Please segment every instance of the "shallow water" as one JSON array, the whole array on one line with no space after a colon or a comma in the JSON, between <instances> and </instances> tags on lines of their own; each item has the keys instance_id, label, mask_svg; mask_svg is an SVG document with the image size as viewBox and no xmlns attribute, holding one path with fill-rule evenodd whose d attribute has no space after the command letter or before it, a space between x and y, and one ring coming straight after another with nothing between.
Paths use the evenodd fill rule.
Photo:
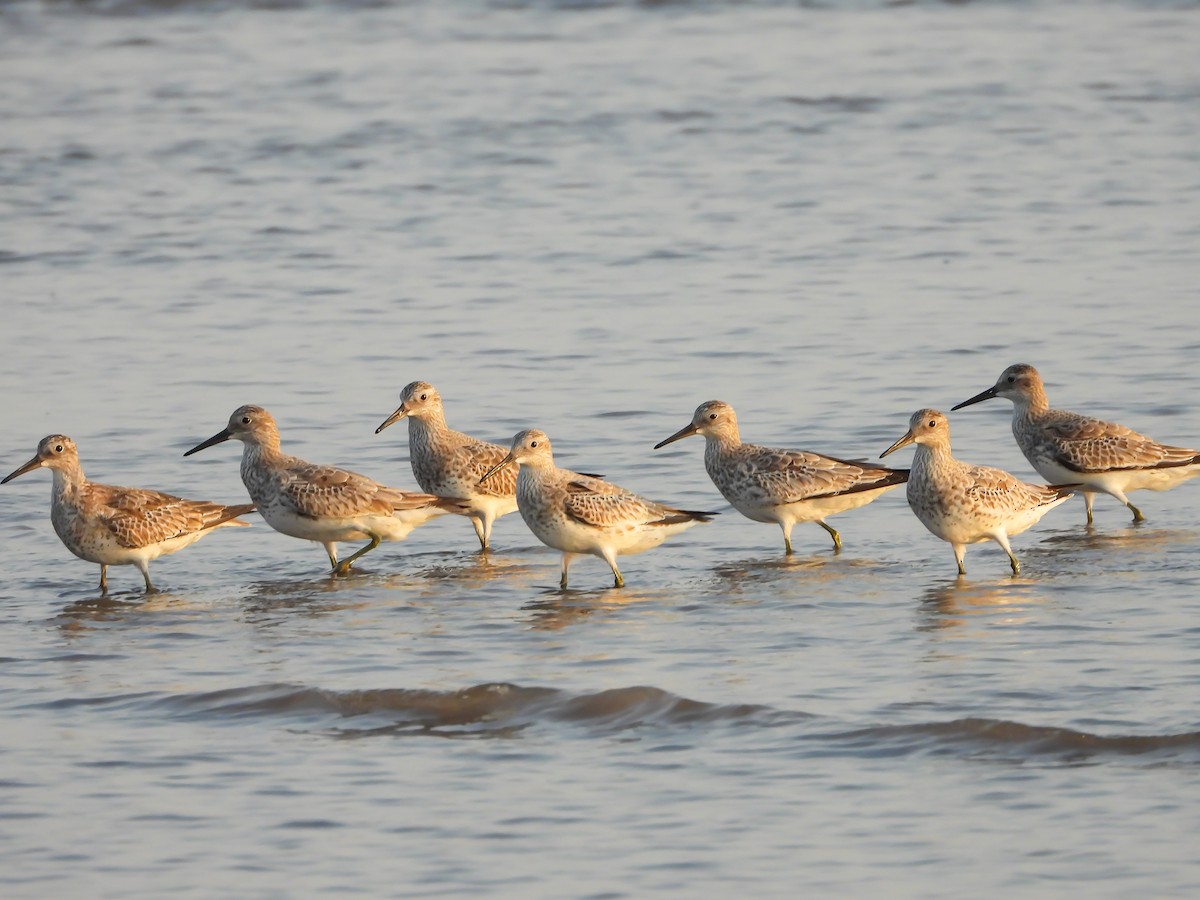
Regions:
<instances>
[{"instance_id":1,"label":"shallow water","mask_svg":"<svg viewBox=\"0 0 1200 900\"><path fill-rule=\"evenodd\" d=\"M1 469L16 469L48 432L71 434L93 479L240 501L236 445L180 456L248 401L273 410L289 451L411 488L404 425L373 435L408 380L436 383L452 426L501 442L527 425L550 433L560 462L691 508L725 508L718 520L622 564L629 587L615 592L600 560L578 560L569 592L557 591L558 562L513 515L499 521L486 562L466 521L437 521L367 557L358 576L331 581L320 548L276 535L259 520L152 564L162 594L143 598L134 569L110 570L111 596L98 596L96 568L70 557L49 528L46 472L0 488L0 709L0 887L6 897L317 894L566 896L876 894L931 897L989 893L1194 896L1197 890L1198 485L1135 497L1150 521L1135 529L1115 500L1100 498L1092 532L1074 500L1014 541L1021 578L993 544L971 547L961 581L949 547L924 532L897 491L837 521L846 549L835 557L817 526L797 526L790 560L778 532L727 509L703 472L699 439L650 450L714 396L736 406L746 440L874 457L904 431L912 410L966 400L1016 360L1041 368L1053 403L1126 423L1170 443L1199 445L1200 95L1196 7L1133 3L796 7L784 4L162 4L114 2L0 4ZM951 416L956 454L1034 477L1008 432L1009 404L996 401Z\"/></svg>"}]
</instances>

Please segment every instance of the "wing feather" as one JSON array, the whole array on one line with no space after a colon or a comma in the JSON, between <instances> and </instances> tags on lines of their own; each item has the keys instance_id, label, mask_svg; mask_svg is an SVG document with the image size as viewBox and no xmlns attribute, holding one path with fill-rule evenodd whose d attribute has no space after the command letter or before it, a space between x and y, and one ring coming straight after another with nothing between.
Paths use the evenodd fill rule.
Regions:
<instances>
[{"instance_id":1,"label":"wing feather","mask_svg":"<svg viewBox=\"0 0 1200 900\"><path fill-rule=\"evenodd\" d=\"M280 473L280 485L285 502L299 515L311 518L374 515L387 516L398 510L417 509L432 505L444 505L443 499L434 495L416 492L407 492L381 484L363 475L333 466L309 463L301 460L294 460Z\"/></svg>"},{"instance_id":2,"label":"wing feather","mask_svg":"<svg viewBox=\"0 0 1200 900\"><path fill-rule=\"evenodd\" d=\"M640 525L662 523L673 516L681 515L680 511L649 500L611 483L577 473L565 484L567 495L563 506L568 516L584 524L599 528L617 525Z\"/></svg>"},{"instance_id":3,"label":"wing feather","mask_svg":"<svg viewBox=\"0 0 1200 900\"><path fill-rule=\"evenodd\" d=\"M980 466L968 466L966 472L970 481L965 491L967 497L985 507L999 509L1017 509L1040 506L1050 503L1071 492L1075 486L1053 486L1033 484L1022 481L1009 473L996 468Z\"/></svg>"},{"instance_id":4,"label":"wing feather","mask_svg":"<svg viewBox=\"0 0 1200 900\"><path fill-rule=\"evenodd\" d=\"M742 445L731 478L750 493L750 499L777 504L783 504L878 488L905 482L909 472L860 462L853 462L808 451L772 448L755 445Z\"/></svg>"},{"instance_id":5,"label":"wing feather","mask_svg":"<svg viewBox=\"0 0 1200 900\"><path fill-rule=\"evenodd\" d=\"M1067 469L1084 473L1131 469L1168 468L1200 463L1200 451L1165 445L1124 426L1065 411L1051 410L1039 424L1054 460Z\"/></svg>"},{"instance_id":6,"label":"wing feather","mask_svg":"<svg viewBox=\"0 0 1200 900\"><path fill-rule=\"evenodd\" d=\"M121 546L135 548L146 546L190 534L228 522L254 509L253 504L230 506L212 502L191 500L147 489L129 488L87 482L84 507L97 510L95 520L109 531Z\"/></svg>"},{"instance_id":7,"label":"wing feather","mask_svg":"<svg viewBox=\"0 0 1200 900\"><path fill-rule=\"evenodd\" d=\"M490 469L499 463L508 455L508 450L498 445L470 438L469 441L454 448L447 461L447 468L451 471L467 473L476 492L494 496L510 496L515 495L518 466L513 463L499 470L480 486L479 479Z\"/></svg>"}]
</instances>

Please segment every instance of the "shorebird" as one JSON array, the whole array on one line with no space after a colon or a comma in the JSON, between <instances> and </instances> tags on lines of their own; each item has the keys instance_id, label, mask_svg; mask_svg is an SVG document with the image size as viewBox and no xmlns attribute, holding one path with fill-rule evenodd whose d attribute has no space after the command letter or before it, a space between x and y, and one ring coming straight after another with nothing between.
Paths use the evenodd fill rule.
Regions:
<instances>
[{"instance_id":1,"label":"shorebird","mask_svg":"<svg viewBox=\"0 0 1200 900\"><path fill-rule=\"evenodd\" d=\"M254 511L254 504L228 505L186 499L152 490L115 486L87 481L73 439L59 433L41 439L35 456L2 480L1 485L37 468L48 468L52 471L51 522L62 543L77 557L100 565L100 592L107 593L107 566L112 565L134 565L141 571L147 594L156 592L149 574L149 561L186 547L217 528L249 525L235 517Z\"/></svg>"},{"instance_id":2,"label":"shorebird","mask_svg":"<svg viewBox=\"0 0 1200 900\"><path fill-rule=\"evenodd\" d=\"M624 580L617 564L618 555L639 553L658 546L667 538L700 522L706 522L717 513L682 510L646 499L600 478L559 468L554 463L550 441L544 432L532 428L514 435L510 452L480 479L485 482L513 461L519 466L516 488L518 508L524 521L539 540L563 553L560 588L567 588L569 565L574 555L584 553L602 558L611 566L616 587L624 587Z\"/></svg>"},{"instance_id":3,"label":"shorebird","mask_svg":"<svg viewBox=\"0 0 1200 900\"><path fill-rule=\"evenodd\" d=\"M949 425L944 413L926 408L912 414L909 430L881 454L881 458L911 443L918 445L906 490L909 507L931 533L952 545L960 575L965 575L964 556L967 545L990 539L998 543L1009 557L1013 574L1019 574L1020 564L1010 546L1009 537L1021 533L1037 522L1051 509L1067 500L1080 485L1037 485L1024 482L997 468L970 465L952 457Z\"/></svg>"},{"instance_id":4,"label":"shorebird","mask_svg":"<svg viewBox=\"0 0 1200 900\"><path fill-rule=\"evenodd\" d=\"M498 464L509 452L503 446L480 440L449 428L446 422L442 399L432 384L415 380L401 391L399 407L375 430L376 435L400 419L408 418L410 458L413 473L422 491L459 499L469 504L466 514L471 520L483 552L489 551L492 525L496 519L517 510L516 489L517 465L510 464L500 469L485 483L480 483L483 474Z\"/></svg>"},{"instance_id":5,"label":"shorebird","mask_svg":"<svg viewBox=\"0 0 1200 900\"><path fill-rule=\"evenodd\" d=\"M815 521L832 536L835 552L841 548L840 533L824 521L828 516L861 507L908 480L908 471L839 459L801 450L780 449L741 443L735 411L729 404L716 400L705 402L696 409L690 424L654 446L658 449L680 439L700 433L706 440L704 463L712 482L735 509L753 521L778 524L784 533L786 554L793 552L790 536L794 523Z\"/></svg>"},{"instance_id":6,"label":"shorebird","mask_svg":"<svg viewBox=\"0 0 1200 900\"><path fill-rule=\"evenodd\" d=\"M234 410L226 428L184 453L185 457L232 438L244 442L240 477L267 524L282 534L323 544L334 574L345 575L355 561L384 541L402 541L414 528L445 512L466 512L461 501L420 493L411 493L383 485L359 474L332 466L314 464L281 452L278 426L269 412L259 406L247 405ZM369 543L339 563L336 545L339 541L364 539Z\"/></svg>"},{"instance_id":7,"label":"shorebird","mask_svg":"<svg viewBox=\"0 0 1200 900\"><path fill-rule=\"evenodd\" d=\"M1115 497L1133 513L1133 522L1145 521L1142 512L1130 502L1125 493L1136 490L1164 491L1200 474L1200 451L1165 445L1123 426L1049 406L1041 376L1032 365L1018 364L1007 367L994 386L953 407L952 411L999 396L1013 401L1012 430L1018 446L1035 470L1050 482L1078 482L1085 501L1088 526L1093 523L1093 502L1098 491Z\"/></svg>"}]
</instances>

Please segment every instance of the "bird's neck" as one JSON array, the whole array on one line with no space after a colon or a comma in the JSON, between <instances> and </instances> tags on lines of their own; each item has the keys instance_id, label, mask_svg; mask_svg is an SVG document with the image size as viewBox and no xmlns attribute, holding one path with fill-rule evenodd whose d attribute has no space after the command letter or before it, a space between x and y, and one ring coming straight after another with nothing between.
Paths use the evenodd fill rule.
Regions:
<instances>
[{"instance_id":1,"label":"bird's neck","mask_svg":"<svg viewBox=\"0 0 1200 900\"><path fill-rule=\"evenodd\" d=\"M706 458L710 455L717 457L723 456L735 451L742 446L738 429L736 425L724 427L721 431L708 433L704 435L706 443Z\"/></svg>"},{"instance_id":2,"label":"bird's neck","mask_svg":"<svg viewBox=\"0 0 1200 900\"><path fill-rule=\"evenodd\" d=\"M86 481L82 468L76 461L75 463L52 469L52 494L54 498L65 501L77 500L81 494Z\"/></svg>"},{"instance_id":3,"label":"bird's neck","mask_svg":"<svg viewBox=\"0 0 1200 900\"><path fill-rule=\"evenodd\" d=\"M542 459L519 463L518 479L524 479L529 483L537 483L547 480L556 469L553 463Z\"/></svg>"},{"instance_id":4,"label":"bird's neck","mask_svg":"<svg viewBox=\"0 0 1200 900\"><path fill-rule=\"evenodd\" d=\"M934 445L917 444L910 479L914 477L918 479L923 478L934 480L951 473L961 466L961 463L952 456L949 445L942 443Z\"/></svg>"},{"instance_id":5,"label":"bird's neck","mask_svg":"<svg viewBox=\"0 0 1200 900\"><path fill-rule=\"evenodd\" d=\"M1014 416L1020 418L1033 419L1046 413L1050 407L1043 387L1039 384L1033 386L1026 392L1014 399Z\"/></svg>"},{"instance_id":6,"label":"bird's neck","mask_svg":"<svg viewBox=\"0 0 1200 900\"><path fill-rule=\"evenodd\" d=\"M410 442L415 442L423 444L435 444L448 429L444 414L441 410L436 409L425 411L419 416L408 415Z\"/></svg>"},{"instance_id":7,"label":"bird's neck","mask_svg":"<svg viewBox=\"0 0 1200 900\"><path fill-rule=\"evenodd\" d=\"M279 459L282 455L278 436L268 436L268 438L254 441L244 441L242 467L244 472L248 467L253 467L261 463L269 463Z\"/></svg>"}]
</instances>

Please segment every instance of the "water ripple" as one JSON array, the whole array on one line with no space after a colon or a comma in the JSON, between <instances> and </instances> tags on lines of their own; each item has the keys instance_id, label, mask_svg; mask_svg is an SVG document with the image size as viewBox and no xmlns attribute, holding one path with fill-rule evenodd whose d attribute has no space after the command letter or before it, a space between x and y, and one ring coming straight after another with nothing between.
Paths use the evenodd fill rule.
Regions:
<instances>
[{"instance_id":1,"label":"water ripple","mask_svg":"<svg viewBox=\"0 0 1200 900\"><path fill-rule=\"evenodd\" d=\"M143 693L87 699L59 699L54 706L99 705L129 708L141 703L157 713L167 712L187 719L216 720L299 718L340 738L398 734L424 734L441 737L512 737L540 723L565 723L602 735L648 727L671 730L735 729L742 734L761 729L796 728L790 747L803 746L804 755L886 757L925 755L1020 762L1033 761L1075 764L1099 758L1149 757L1155 760L1200 764L1200 732L1102 735L1069 728L982 717L873 726L845 731L810 727L830 721L804 712L748 703L718 704L690 699L652 686L634 686L578 694L555 688L523 686L509 683L485 683L454 691L394 688L339 691L293 684L265 684L218 691L153 697ZM322 721L327 718L369 720L356 728Z\"/></svg>"},{"instance_id":2,"label":"water ripple","mask_svg":"<svg viewBox=\"0 0 1200 900\"><path fill-rule=\"evenodd\" d=\"M603 730L620 730L647 724L678 726L734 722L764 726L780 718L805 718L804 714L780 712L752 704L720 705L690 700L653 687L639 686L575 695L554 688L526 687L505 683L486 683L455 691L392 689L339 691L285 684L273 684L155 699L154 707L192 718L267 718L277 716L308 716L327 714L343 718L387 717L392 725L418 726L427 730L526 725L539 721L567 722Z\"/></svg>"}]
</instances>

